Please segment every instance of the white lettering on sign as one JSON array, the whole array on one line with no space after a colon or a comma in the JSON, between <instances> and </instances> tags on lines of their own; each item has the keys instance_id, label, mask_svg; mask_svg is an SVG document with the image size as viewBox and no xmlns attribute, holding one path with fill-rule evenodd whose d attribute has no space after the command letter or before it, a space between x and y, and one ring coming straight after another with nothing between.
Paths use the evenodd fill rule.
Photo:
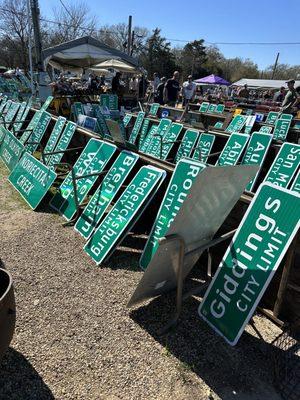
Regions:
<instances>
[{"instance_id":1,"label":"white lettering on sign","mask_svg":"<svg viewBox=\"0 0 300 400\"><path fill-rule=\"evenodd\" d=\"M30 191L33 189L34 185L34 184L23 175L20 175L20 176L17 181L17 183L22 190L22 192L23 190L28 197L30 195Z\"/></svg>"},{"instance_id":2,"label":"white lettering on sign","mask_svg":"<svg viewBox=\"0 0 300 400\"><path fill-rule=\"evenodd\" d=\"M43 186L46 186L47 182L47 176L48 174L44 171L36 164L28 158L24 157L21 161L21 166Z\"/></svg>"}]
</instances>

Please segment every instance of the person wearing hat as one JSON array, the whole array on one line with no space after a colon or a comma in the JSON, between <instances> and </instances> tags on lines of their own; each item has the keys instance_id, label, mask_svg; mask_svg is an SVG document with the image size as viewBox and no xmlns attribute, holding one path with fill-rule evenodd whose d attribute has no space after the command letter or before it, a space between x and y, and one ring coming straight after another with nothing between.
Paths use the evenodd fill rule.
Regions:
<instances>
[{"instance_id":1,"label":"person wearing hat","mask_svg":"<svg viewBox=\"0 0 300 400\"><path fill-rule=\"evenodd\" d=\"M194 100L196 89L196 85L192 80L192 75L188 75L188 80L183 83L182 90L182 106L184 107L192 101Z\"/></svg>"},{"instance_id":2,"label":"person wearing hat","mask_svg":"<svg viewBox=\"0 0 300 400\"><path fill-rule=\"evenodd\" d=\"M282 103L281 110L283 112L288 113L292 113L293 109L293 108L298 102L298 97L299 97L294 87L295 83L295 79L291 79L286 82L288 87L288 90Z\"/></svg>"}]
</instances>

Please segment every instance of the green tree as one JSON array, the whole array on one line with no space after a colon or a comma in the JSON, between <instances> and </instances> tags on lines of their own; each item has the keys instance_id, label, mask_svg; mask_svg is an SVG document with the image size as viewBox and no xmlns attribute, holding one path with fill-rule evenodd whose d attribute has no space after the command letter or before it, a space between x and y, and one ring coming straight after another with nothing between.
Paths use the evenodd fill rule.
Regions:
<instances>
[{"instance_id":1,"label":"green tree","mask_svg":"<svg viewBox=\"0 0 300 400\"><path fill-rule=\"evenodd\" d=\"M186 44L183 48L181 53L180 60L180 65L184 78L190 74L194 77L199 77L206 73L205 63L207 59L206 54L206 48L204 45L204 39L195 40Z\"/></svg>"}]
</instances>

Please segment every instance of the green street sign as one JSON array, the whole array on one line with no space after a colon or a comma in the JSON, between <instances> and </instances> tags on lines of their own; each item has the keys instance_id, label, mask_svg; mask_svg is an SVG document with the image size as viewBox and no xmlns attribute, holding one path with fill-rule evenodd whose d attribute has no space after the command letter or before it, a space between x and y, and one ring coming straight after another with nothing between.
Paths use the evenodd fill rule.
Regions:
<instances>
[{"instance_id":1,"label":"green street sign","mask_svg":"<svg viewBox=\"0 0 300 400\"><path fill-rule=\"evenodd\" d=\"M292 121L293 117L293 115L291 114L284 114L284 113L280 115L280 119L289 120L287 121Z\"/></svg>"},{"instance_id":2,"label":"green street sign","mask_svg":"<svg viewBox=\"0 0 300 400\"><path fill-rule=\"evenodd\" d=\"M209 155L211 152L215 139L215 135L207 133L201 133L200 137L199 137L197 145L192 156L193 159L196 160L206 163Z\"/></svg>"},{"instance_id":3,"label":"green street sign","mask_svg":"<svg viewBox=\"0 0 300 400\"><path fill-rule=\"evenodd\" d=\"M224 104L218 104L215 111L216 113L220 113L220 114L224 112L225 106Z\"/></svg>"},{"instance_id":4,"label":"green street sign","mask_svg":"<svg viewBox=\"0 0 300 400\"><path fill-rule=\"evenodd\" d=\"M104 168L115 152L117 148L116 146L108 143L103 142L101 147L97 151L92 160L81 175L97 174L104 170ZM98 179L99 175L95 175L88 177L83 177L76 181L77 192L77 196L78 204L82 203L93 186ZM67 197L61 205L59 209L59 213L65 218L69 221L73 218L77 210L76 208L75 195L74 188L72 188Z\"/></svg>"},{"instance_id":5,"label":"green street sign","mask_svg":"<svg viewBox=\"0 0 300 400\"><path fill-rule=\"evenodd\" d=\"M127 127L133 116L134 115L130 114L126 113L123 119L124 127Z\"/></svg>"},{"instance_id":6,"label":"green street sign","mask_svg":"<svg viewBox=\"0 0 300 400\"><path fill-rule=\"evenodd\" d=\"M64 127L66 121L65 117L60 116L57 120L52 131L44 149L44 153L53 152L56 145L60 135ZM44 156L45 162L48 166L48 162L51 156L50 155L46 155Z\"/></svg>"},{"instance_id":7,"label":"green street sign","mask_svg":"<svg viewBox=\"0 0 300 400\"><path fill-rule=\"evenodd\" d=\"M215 104L209 104L209 106L207 110L207 113L215 113L216 111L217 105Z\"/></svg>"},{"instance_id":8,"label":"green street sign","mask_svg":"<svg viewBox=\"0 0 300 400\"><path fill-rule=\"evenodd\" d=\"M225 132L231 133L236 132L240 132L246 123L247 117L248 116L238 115L234 116L234 117L226 129Z\"/></svg>"},{"instance_id":9,"label":"green street sign","mask_svg":"<svg viewBox=\"0 0 300 400\"><path fill-rule=\"evenodd\" d=\"M244 156L242 160L242 164L247 165L257 165L262 166L266 156L272 140L272 135L268 134L258 133L260 132L254 132L251 137L249 142ZM254 179L248 183L245 190L252 192L259 174L259 170Z\"/></svg>"},{"instance_id":10,"label":"green street sign","mask_svg":"<svg viewBox=\"0 0 300 400\"><path fill-rule=\"evenodd\" d=\"M276 121L279 117L280 112L269 112L266 119L265 123L267 124L274 125Z\"/></svg>"},{"instance_id":11,"label":"green street sign","mask_svg":"<svg viewBox=\"0 0 300 400\"><path fill-rule=\"evenodd\" d=\"M207 113L210 104L207 102L202 102L200 108L199 107L199 112L205 113L206 111Z\"/></svg>"},{"instance_id":12,"label":"green street sign","mask_svg":"<svg viewBox=\"0 0 300 400\"><path fill-rule=\"evenodd\" d=\"M183 159L178 162L173 173L160 208L147 241L147 242L140 260L140 267L145 270L149 264L151 260L158 248L159 244L159 239L163 237L169 228L174 219L178 213L182 205L190 190L195 179L202 170L206 167L205 164L192 160Z\"/></svg>"},{"instance_id":13,"label":"green street sign","mask_svg":"<svg viewBox=\"0 0 300 400\"><path fill-rule=\"evenodd\" d=\"M282 187L287 188L292 180L295 173L300 163L300 144L284 143L282 146L269 170L269 171L265 178L265 182L270 182L274 184Z\"/></svg>"},{"instance_id":14,"label":"green street sign","mask_svg":"<svg viewBox=\"0 0 300 400\"><path fill-rule=\"evenodd\" d=\"M150 144L153 139L153 136L157 133L158 125L154 125L156 124L152 125L148 133L145 138L141 142L139 150L142 152L146 153L147 150Z\"/></svg>"},{"instance_id":15,"label":"green street sign","mask_svg":"<svg viewBox=\"0 0 300 400\"><path fill-rule=\"evenodd\" d=\"M178 163L180 159L185 158L187 158L191 156L192 151L199 136L199 131L190 129L187 129L184 135L181 143L175 158L175 163Z\"/></svg>"},{"instance_id":16,"label":"green street sign","mask_svg":"<svg viewBox=\"0 0 300 400\"><path fill-rule=\"evenodd\" d=\"M300 168L295 178L292 183L290 190L296 192L300 194Z\"/></svg>"},{"instance_id":17,"label":"green street sign","mask_svg":"<svg viewBox=\"0 0 300 400\"><path fill-rule=\"evenodd\" d=\"M166 160L172 148L177 140L180 133L183 127L183 124L176 123L172 123L170 127L166 132L163 137L162 146L162 151L160 155L160 144L158 150L156 154L157 158L161 156L161 159Z\"/></svg>"},{"instance_id":18,"label":"green street sign","mask_svg":"<svg viewBox=\"0 0 300 400\"><path fill-rule=\"evenodd\" d=\"M23 121L21 122L12 123L13 128L12 129L13 131L17 131L22 128L22 123L25 119L29 111L29 107L28 106L28 111L26 110L27 108L27 104L26 102L22 102L16 115L15 121Z\"/></svg>"},{"instance_id":19,"label":"green street sign","mask_svg":"<svg viewBox=\"0 0 300 400\"><path fill-rule=\"evenodd\" d=\"M256 117L254 116L246 116L246 121L244 131L244 133L249 134L251 133L253 126L256 120Z\"/></svg>"},{"instance_id":20,"label":"green street sign","mask_svg":"<svg viewBox=\"0 0 300 400\"><path fill-rule=\"evenodd\" d=\"M248 116L252 115L253 111L252 109L247 109L246 112L247 117Z\"/></svg>"},{"instance_id":21,"label":"green street sign","mask_svg":"<svg viewBox=\"0 0 300 400\"><path fill-rule=\"evenodd\" d=\"M162 118L158 126L156 133L152 135L151 140L148 147L147 146L146 153L155 156L160 153L160 151L161 141L159 137L155 137L154 135L159 135L163 137L170 127L172 123L170 119Z\"/></svg>"},{"instance_id":22,"label":"green street sign","mask_svg":"<svg viewBox=\"0 0 300 400\"><path fill-rule=\"evenodd\" d=\"M77 222L74 228L86 239L90 236L97 226L100 220L101 219L117 193L121 188L125 180L131 172L139 157L137 154L123 150L120 154L110 169L90 200Z\"/></svg>"},{"instance_id":23,"label":"green street sign","mask_svg":"<svg viewBox=\"0 0 300 400\"><path fill-rule=\"evenodd\" d=\"M78 122L77 121L80 114L85 115L83 106L81 102L74 102L72 106L72 109L74 117L74 121Z\"/></svg>"},{"instance_id":24,"label":"green street sign","mask_svg":"<svg viewBox=\"0 0 300 400\"><path fill-rule=\"evenodd\" d=\"M276 121L274 129L273 138L275 140L279 140L284 141L286 138L291 124L291 120L287 119L282 119L280 118Z\"/></svg>"},{"instance_id":25,"label":"green street sign","mask_svg":"<svg viewBox=\"0 0 300 400\"><path fill-rule=\"evenodd\" d=\"M159 109L160 105L159 103L152 103L149 111L149 115L154 116L156 116Z\"/></svg>"},{"instance_id":26,"label":"green street sign","mask_svg":"<svg viewBox=\"0 0 300 400\"><path fill-rule=\"evenodd\" d=\"M147 136L150 123L150 119L149 118L145 118L142 125L141 130L139 141L139 149L141 148L142 144L146 137Z\"/></svg>"},{"instance_id":27,"label":"green street sign","mask_svg":"<svg viewBox=\"0 0 300 400\"><path fill-rule=\"evenodd\" d=\"M2 112L3 113L9 112L8 111L12 104L13 103L12 100L8 100L5 104L3 109Z\"/></svg>"},{"instance_id":28,"label":"green street sign","mask_svg":"<svg viewBox=\"0 0 300 400\"><path fill-rule=\"evenodd\" d=\"M216 122L214 126L214 127L218 129L222 129L223 127L223 123L221 122Z\"/></svg>"},{"instance_id":29,"label":"green street sign","mask_svg":"<svg viewBox=\"0 0 300 400\"><path fill-rule=\"evenodd\" d=\"M102 112L101 111L100 106L97 105L96 107L95 104L93 108L94 110L95 116L97 119L98 124L100 129L100 133L104 136L108 135L109 137L110 135L110 133L104 116Z\"/></svg>"},{"instance_id":30,"label":"green street sign","mask_svg":"<svg viewBox=\"0 0 300 400\"><path fill-rule=\"evenodd\" d=\"M8 124L12 122L12 121L16 115L20 106L20 103L17 103L13 102L10 107L8 112L7 113L4 118L4 120L8 127Z\"/></svg>"},{"instance_id":31,"label":"green street sign","mask_svg":"<svg viewBox=\"0 0 300 400\"><path fill-rule=\"evenodd\" d=\"M48 156L46 164L50 167L55 168L56 165L59 164L64 154L64 152L67 148L76 130L77 125L73 122L69 121L65 127L65 128L56 145L54 151L60 151L60 153L58 153Z\"/></svg>"},{"instance_id":32,"label":"green street sign","mask_svg":"<svg viewBox=\"0 0 300 400\"><path fill-rule=\"evenodd\" d=\"M28 153L26 151L9 176L9 181L21 195L33 210L38 206L43 198L44 197L56 178L56 173L48 168L43 164Z\"/></svg>"},{"instance_id":33,"label":"green street sign","mask_svg":"<svg viewBox=\"0 0 300 400\"><path fill-rule=\"evenodd\" d=\"M103 142L97 139L91 138L78 158L76 162L73 167L73 171L76 176L80 176L84 174L86 169L90 164L95 156L100 147L102 146ZM50 206L54 209L58 211L64 202L68 197L73 190L73 186L72 175L70 171L60 186L57 192L50 202Z\"/></svg>"},{"instance_id":34,"label":"green street sign","mask_svg":"<svg viewBox=\"0 0 300 400\"><path fill-rule=\"evenodd\" d=\"M48 96L46 100L43 104L40 110L42 111L46 111L49 106L54 98L53 96Z\"/></svg>"},{"instance_id":35,"label":"green street sign","mask_svg":"<svg viewBox=\"0 0 300 400\"><path fill-rule=\"evenodd\" d=\"M28 125L25 132L23 132L23 133L19 139L22 144L26 144L24 143L28 140L32 133L32 131L37 125L39 121L42 111L38 110L40 111L36 111L34 115Z\"/></svg>"},{"instance_id":36,"label":"green street sign","mask_svg":"<svg viewBox=\"0 0 300 400\"><path fill-rule=\"evenodd\" d=\"M273 128L270 126L261 126L259 130L259 133L270 134L271 134Z\"/></svg>"},{"instance_id":37,"label":"green street sign","mask_svg":"<svg viewBox=\"0 0 300 400\"><path fill-rule=\"evenodd\" d=\"M100 97L100 105L101 107L105 107L105 106L110 110L118 110L118 96L113 94L101 94Z\"/></svg>"},{"instance_id":38,"label":"green street sign","mask_svg":"<svg viewBox=\"0 0 300 400\"><path fill-rule=\"evenodd\" d=\"M25 150L24 146L20 142L10 131L6 130L2 127L1 128L2 133L4 130L4 137L2 142L0 146L0 156L6 166L9 170L10 171L12 171L15 166L18 162L22 154Z\"/></svg>"},{"instance_id":39,"label":"green street sign","mask_svg":"<svg viewBox=\"0 0 300 400\"><path fill-rule=\"evenodd\" d=\"M98 227L87 243L84 247L85 252L92 257L95 262L99 264L109 256L133 225L156 192L166 175L165 171L149 166L143 166L136 175L113 207Z\"/></svg>"},{"instance_id":40,"label":"green street sign","mask_svg":"<svg viewBox=\"0 0 300 400\"><path fill-rule=\"evenodd\" d=\"M220 166L231 165L236 165L248 141L249 137L250 136L246 134L232 133L222 151L217 161L216 165Z\"/></svg>"},{"instance_id":41,"label":"green street sign","mask_svg":"<svg viewBox=\"0 0 300 400\"><path fill-rule=\"evenodd\" d=\"M145 115L145 112L140 111L137 116L136 120L129 138L129 142L134 144L140 131Z\"/></svg>"},{"instance_id":42,"label":"green street sign","mask_svg":"<svg viewBox=\"0 0 300 400\"><path fill-rule=\"evenodd\" d=\"M268 184L262 184L252 201L236 232L210 285L199 308L199 315L218 333L231 345L235 345L238 341L247 324L252 316L260 300L285 254L292 240L300 226L300 196L293 192Z\"/></svg>"},{"instance_id":43,"label":"green street sign","mask_svg":"<svg viewBox=\"0 0 300 400\"><path fill-rule=\"evenodd\" d=\"M26 149L29 153L33 153L38 147L38 145L41 141L46 131L51 119L51 114L45 111L42 111L41 115L37 124L29 138L28 142L29 142L24 144ZM30 142L33 142L32 145Z\"/></svg>"}]
</instances>

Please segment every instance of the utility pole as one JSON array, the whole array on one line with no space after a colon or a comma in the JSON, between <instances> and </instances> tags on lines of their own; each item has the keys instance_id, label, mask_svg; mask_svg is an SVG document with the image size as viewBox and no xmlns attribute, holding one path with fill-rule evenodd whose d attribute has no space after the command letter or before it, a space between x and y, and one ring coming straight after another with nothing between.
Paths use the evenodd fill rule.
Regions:
<instances>
[{"instance_id":1,"label":"utility pole","mask_svg":"<svg viewBox=\"0 0 300 400\"><path fill-rule=\"evenodd\" d=\"M129 56L131 54L131 50L132 38L131 40L132 34L132 17L130 14L128 24L128 39L127 52Z\"/></svg>"},{"instance_id":2,"label":"utility pole","mask_svg":"<svg viewBox=\"0 0 300 400\"><path fill-rule=\"evenodd\" d=\"M29 58L30 74L30 78L31 90L33 96L34 94L33 73L32 52L31 31L31 27L30 8L30 0L27 0L27 10L28 28L28 50Z\"/></svg>"},{"instance_id":3,"label":"utility pole","mask_svg":"<svg viewBox=\"0 0 300 400\"><path fill-rule=\"evenodd\" d=\"M278 61L280 53L278 51L276 58L275 63L274 65L271 79L274 79L274 77L278 63Z\"/></svg>"},{"instance_id":4,"label":"utility pole","mask_svg":"<svg viewBox=\"0 0 300 400\"><path fill-rule=\"evenodd\" d=\"M133 55L134 47L135 33L136 32L132 31L131 45L131 49L130 56L131 56Z\"/></svg>"},{"instance_id":5,"label":"utility pole","mask_svg":"<svg viewBox=\"0 0 300 400\"><path fill-rule=\"evenodd\" d=\"M42 55L42 47L40 29L40 12L39 7L38 0L30 0L31 4L31 10L33 26L35 45L36 58L37 68L39 72L43 72L44 70Z\"/></svg>"}]
</instances>

